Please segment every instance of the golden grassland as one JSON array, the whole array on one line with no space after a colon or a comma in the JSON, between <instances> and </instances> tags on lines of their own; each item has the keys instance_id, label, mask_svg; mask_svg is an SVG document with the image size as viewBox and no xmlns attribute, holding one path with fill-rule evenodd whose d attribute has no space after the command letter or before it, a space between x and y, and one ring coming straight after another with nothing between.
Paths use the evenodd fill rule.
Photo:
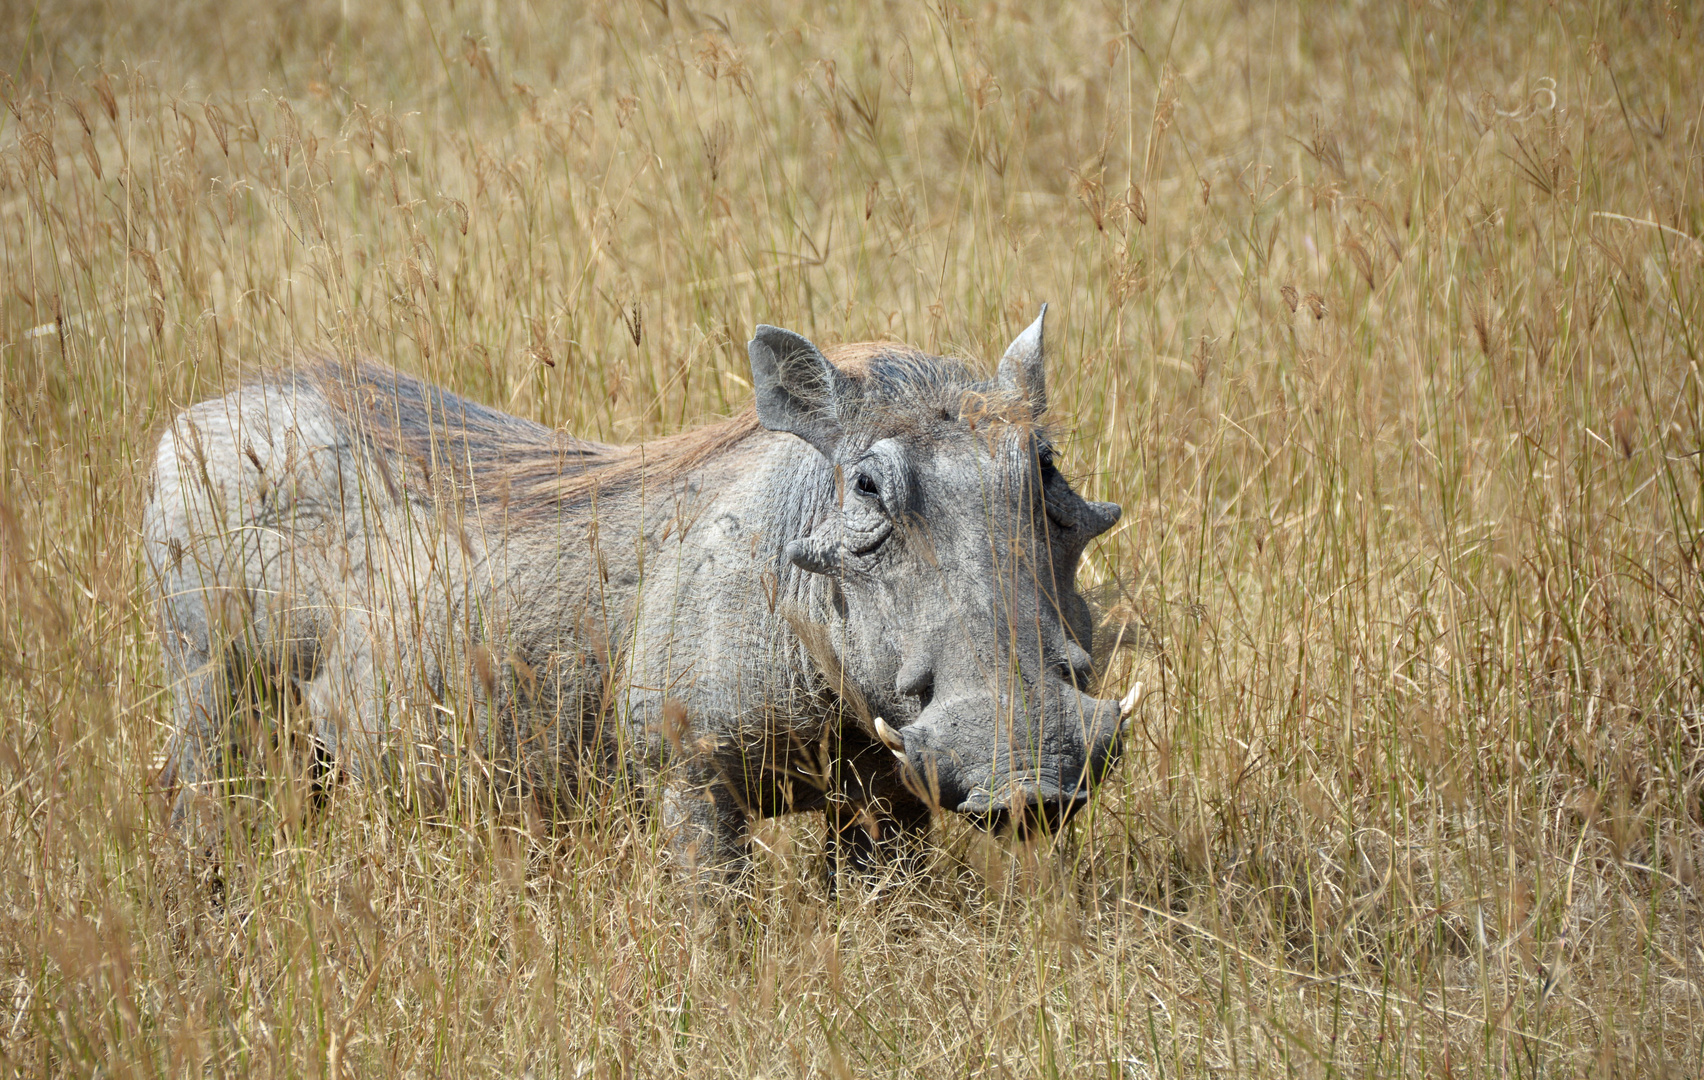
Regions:
<instances>
[{"instance_id":1,"label":"golden grassland","mask_svg":"<svg viewBox=\"0 0 1704 1080\"><path fill-rule=\"evenodd\" d=\"M0 1064L17 1075L1050 1076L1695 1076L1704 1073L1704 590L1700 586L1704 26L1692 5L1643 4L853 3L693 9L682 3L57 3L0 5L0 627ZM1003 843L943 820L927 877L826 897L818 821L782 820L759 830L759 869L743 909L704 911L658 868L654 826L620 805L551 837L480 812L427 821L382 792L342 787L316 815L261 761L230 807L221 889L195 875L154 791L166 710L137 537L153 434L172 410L304 347L366 352L542 422L621 441L676 431L749 400L743 342L759 320L832 341L891 337L985 362L1051 301L1053 422L1082 489L1126 506L1125 523L1087 558L1111 649L1107 678L1151 687L1127 754L1094 807L1053 843Z\"/></svg>"}]
</instances>

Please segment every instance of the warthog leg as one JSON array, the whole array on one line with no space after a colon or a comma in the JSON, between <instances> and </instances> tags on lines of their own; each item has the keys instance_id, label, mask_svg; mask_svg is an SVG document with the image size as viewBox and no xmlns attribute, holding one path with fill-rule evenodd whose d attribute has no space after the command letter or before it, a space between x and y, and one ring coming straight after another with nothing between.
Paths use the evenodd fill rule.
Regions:
<instances>
[{"instance_id":1,"label":"warthog leg","mask_svg":"<svg viewBox=\"0 0 1704 1080\"><path fill-rule=\"evenodd\" d=\"M684 778L674 778L664 786L661 801L667 860L701 885L710 887L736 885L750 868L746 816L725 786L718 783L693 782Z\"/></svg>"},{"instance_id":2,"label":"warthog leg","mask_svg":"<svg viewBox=\"0 0 1704 1080\"><path fill-rule=\"evenodd\" d=\"M205 788L220 777L228 755L231 692L227 660L210 650L204 625L197 634L190 628L168 627L162 639L169 681L172 687L173 737L160 781L168 793L175 791L170 820L174 830L193 825L189 816Z\"/></svg>"},{"instance_id":3,"label":"warthog leg","mask_svg":"<svg viewBox=\"0 0 1704 1080\"><path fill-rule=\"evenodd\" d=\"M845 876L856 876L873 886L892 873L902 877L919 870L927 849L927 839L931 822L929 808L919 803L908 803L902 806L841 803L826 808L825 865L827 891L831 897L836 895Z\"/></svg>"}]
</instances>

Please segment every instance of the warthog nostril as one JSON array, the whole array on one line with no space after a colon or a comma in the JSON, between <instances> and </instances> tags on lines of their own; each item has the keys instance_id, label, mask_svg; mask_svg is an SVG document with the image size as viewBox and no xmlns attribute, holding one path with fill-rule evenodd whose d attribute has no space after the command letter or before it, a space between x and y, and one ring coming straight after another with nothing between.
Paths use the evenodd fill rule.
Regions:
<instances>
[{"instance_id":1,"label":"warthog nostril","mask_svg":"<svg viewBox=\"0 0 1704 1080\"><path fill-rule=\"evenodd\" d=\"M1068 660L1061 660L1050 666L1050 673L1056 678L1065 682L1081 693L1090 693L1094 679L1094 674L1091 662L1076 663Z\"/></svg>"},{"instance_id":2,"label":"warthog nostril","mask_svg":"<svg viewBox=\"0 0 1704 1080\"><path fill-rule=\"evenodd\" d=\"M1064 660L1070 669L1069 679L1079 691L1088 692L1094 679L1094 664L1092 655L1074 641L1066 640L1064 654Z\"/></svg>"}]
</instances>

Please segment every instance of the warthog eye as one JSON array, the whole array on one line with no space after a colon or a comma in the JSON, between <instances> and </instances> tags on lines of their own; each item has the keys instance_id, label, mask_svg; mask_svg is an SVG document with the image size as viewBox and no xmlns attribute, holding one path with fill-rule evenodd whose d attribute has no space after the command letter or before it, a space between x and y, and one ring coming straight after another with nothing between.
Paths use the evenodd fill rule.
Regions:
<instances>
[{"instance_id":1,"label":"warthog eye","mask_svg":"<svg viewBox=\"0 0 1704 1080\"><path fill-rule=\"evenodd\" d=\"M844 475L846 495L842 511L843 547L850 555L868 555L878 549L894 530L896 507L903 502L903 480L892 475L880 456L885 452L879 445L862 459L847 466Z\"/></svg>"}]
</instances>

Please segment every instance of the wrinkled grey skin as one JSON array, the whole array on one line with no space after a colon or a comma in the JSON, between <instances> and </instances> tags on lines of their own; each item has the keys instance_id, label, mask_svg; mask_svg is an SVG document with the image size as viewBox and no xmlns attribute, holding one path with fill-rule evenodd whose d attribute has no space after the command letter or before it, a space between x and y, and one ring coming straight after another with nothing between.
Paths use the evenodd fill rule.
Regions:
<instances>
[{"instance_id":1,"label":"wrinkled grey skin","mask_svg":"<svg viewBox=\"0 0 1704 1080\"><path fill-rule=\"evenodd\" d=\"M838 365L794 333L761 325L749 345L757 420L729 421L688 453L666 440L635 449L583 442L452 396L379 366L321 366L273 375L183 411L161 438L143 529L172 695L174 820L182 824L239 755L230 718L234 680L259 675L282 689L334 770L440 799L453 779L483 770L500 797L551 808L597 784L629 780L661 816L672 857L713 881L739 872L753 818L820 808L829 818L831 866L888 859L927 826L932 802L991 823L1011 815L1057 821L1082 801L1118 750L1118 702L1090 697L1090 616L1072 581L1084 545L1119 520L1117 505L1083 501L1057 471L1038 419L1045 406L1041 317L1009 347L992 382L951 361L879 345L840 351ZM874 715L898 730L904 762L875 738Z\"/></svg>"}]
</instances>

